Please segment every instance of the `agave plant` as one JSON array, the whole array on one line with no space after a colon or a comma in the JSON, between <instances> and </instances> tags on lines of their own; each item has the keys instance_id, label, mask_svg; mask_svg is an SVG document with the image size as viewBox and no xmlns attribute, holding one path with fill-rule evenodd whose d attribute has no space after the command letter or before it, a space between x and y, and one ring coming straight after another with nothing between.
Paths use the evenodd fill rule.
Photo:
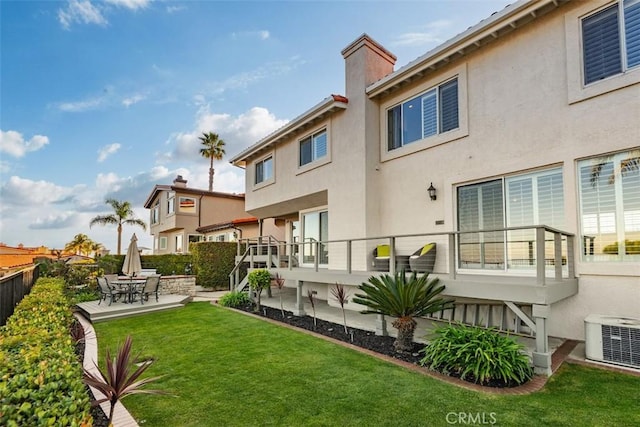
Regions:
<instances>
[{"instance_id":1,"label":"agave plant","mask_svg":"<svg viewBox=\"0 0 640 427\"><path fill-rule=\"evenodd\" d=\"M308 289L307 293L312 309L313 314L314 330L317 326L317 320L315 306L315 301L314 292L312 289Z\"/></svg>"},{"instance_id":2,"label":"agave plant","mask_svg":"<svg viewBox=\"0 0 640 427\"><path fill-rule=\"evenodd\" d=\"M285 316L284 310L283 308L282 291L284 287L285 281L285 279L281 277L277 272L274 279L275 284L279 291L279 295L281 312L283 319Z\"/></svg>"},{"instance_id":3,"label":"agave plant","mask_svg":"<svg viewBox=\"0 0 640 427\"><path fill-rule=\"evenodd\" d=\"M123 344L118 350L116 357L112 358L109 349L106 350L106 374L96 365L98 372L98 376L84 368L83 382L88 385L95 388L102 393L105 397L101 399L97 399L92 402L93 406L109 401L111 406L109 416L109 426L111 424L116 403L125 397L132 394L168 394L160 390L150 390L142 389L144 386L162 377L161 376L139 379L140 375L149 367L151 363L145 363L139 366L135 371L131 372L132 367L130 365L132 340L131 336L127 336Z\"/></svg>"},{"instance_id":4,"label":"agave plant","mask_svg":"<svg viewBox=\"0 0 640 427\"><path fill-rule=\"evenodd\" d=\"M393 276L386 274L379 277L373 276L369 279L369 283L362 283L358 288L365 294L356 294L352 301L366 306L367 310L362 311L363 314L380 314L395 317L391 325L399 331L394 346L397 352L411 351L415 329L417 324L414 318L427 315L435 312L453 307L453 300L438 297L446 287L439 284L439 278L430 279L427 273L418 277L415 271L408 277L403 270Z\"/></svg>"}]
</instances>

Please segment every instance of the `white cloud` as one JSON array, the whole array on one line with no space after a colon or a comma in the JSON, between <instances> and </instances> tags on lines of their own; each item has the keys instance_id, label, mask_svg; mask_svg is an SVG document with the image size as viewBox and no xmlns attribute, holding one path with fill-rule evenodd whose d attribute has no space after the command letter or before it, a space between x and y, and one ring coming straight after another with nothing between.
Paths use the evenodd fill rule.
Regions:
<instances>
[{"instance_id":1,"label":"white cloud","mask_svg":"<svg viewBox=\"0 0 640 427\"><path fill-rule=\"evenodd\" d=\"M172 135L167 144L172 146L172 150L159 156L162 161L188 160L195 162L199 162L201 158L199 151L201 141L198 139L203 133L212 131L218 134L225 142L226 157L230 157L250 145L256 142L268 134L285 125L288 121L283 119L278 119L266 109L261 107L253 107L248 111L237 116L222 113L211 113L207 107L201 109L196 118L195 129L189 132L180 132Z\"/></svg>"},{"instance_id":2,"label":"white cloud","mask_svg":"<svg viewBox=\"0 0 640 427\"><path fill-rule=\"evenodd\" d=\"M437 20L424 25L424 30L404 33L396 37L394 41L391 44L395 46L420 46L443 42L447 36L446 31L451 27L453 22L449 20Z\"/></svg>"},{"instance_id":3,"label":"white cloud","mask_svg":"<svg viewBox=\"0 0 640 427\"><path fill-rule=\"evenodd\" d=\"M145 97L147 96L140 94L136 94L130 97L129 97L122 100L122 105L123 105L128 108L128 107L137 103L147 98Z\"/></svg>"},{"instance_id":4,"label":"white cloud","mask_svg":"<svg viewBox=\"0 0 640 427\"><path fill-rule=\"evenodd\" d=\"M88 24L96 24L102 26L106 26L108 22L100 10L96 7L88 0L69 0L67 3L66 8L58 10L58 19L64 29L69 29L71 25L75 23Z\"/></svg>"},{"instance_id":5,"label":"white cloud","mask_svg":"<svg viewBox=\"0 0 640 427\"><path fill-rule=\"evenodd\" d=\"M4 206L25 206L34 205L41 206L45 204L58 202L67 198L73 195L73 189L59 186L51 182L43 181L35 181L21 178L17 176L11 176L8 182L4 183L0 188L0 193Z\"/></svg>"},{"instance_id":6,"label":"white cloud","mask_svg":"<svg viewBox=\"0 0 640 427\"><path fill-rule=\"evenodd\" d=\"M117 143L113 143L100 148L98 151L98 157L97 161L99 162L103 162L105 160L111 155L115 153L121 148L121 144Z\"/></svg>"},{"instance_id":7,"label":"white cloud","mask_svg":"<svg viewBox=\"0 0 640 427\"><path fill-rule=\"evenodd\" d=\"M186 9L186 7L182 6L167 6L166 9L167 13L172 14Z\"/></svg>"},{"instance_id":8,"label":"white cloud","mask_svg":"<svg viewBox=\"0 0 640 427\"><path fill-rule=\"evenodd\" d=\"M258 38L262 40L265 40L270 38L270 32L267 30L260 30L258 31L251 31L235 32L231 34L231 35L233 39L244 38Z\"/></svg>"},{"instance_id":9,"label":"white cloud","mask_svg":"<svg viewBox=\"0 0 640 427\"><path fill-rule=\"evenodd\" d=\"M27 152L31 152L39 150L49 143L48 137L41 135L34 135L30 140L25 141L22 134L18 132L10 130L5 132L0 129L0 152L4 152L14 157L23 157Z\"/></svg>"},{"instance_id":10,"label":"white cloud","mask_svg":"<svg viewBox=\"0 0 640 427\"><path fill-rule=\"evenodd\" d=\"M57 104L57 108L62 111L67 112L82 112L92 110L104 105L105 99L101 97L97 98L91 98L84 100L72 102L64 102Z\"/></svg>"},{"instance_id":11,"label":"white cloud","mask_svg":"<svg viewBox=\"0 0 640 427\"><path fill-rule=\"evenodd\" d=\"M150 4L150 0L105 0L105 2L116 6L126 8L132 10L144 9Z\"/></svg>"},{"instance_id":12,"label":"white cloud","mask_svg":"<svg viewBox=\"0 0 640 427\"><path fill-rule=\"evenodd\" d=\"M215 95L220 94L228 90L246 89L250 85L255 84L265 79L275 76L284 75L289 73L306 62L298 56L295 56L286 61L280 61L268 63L251 71L239 73L221 82L216 82L211 85L211 90Z\"/></svg>"},{"instance_id":13,"label":"white cloud","mask_svg":"<svg viewBox=\"0 0 640 427\"><path fill-rule=\"evenodd\" d=\"M56 229L62 229L67 228L72 226L76 223L77 219L77 214L74 212L63 212L61 213L50 214L44 217L38 217L29 224L28 228L37 230Z\"/></svg>"}]
</instances>

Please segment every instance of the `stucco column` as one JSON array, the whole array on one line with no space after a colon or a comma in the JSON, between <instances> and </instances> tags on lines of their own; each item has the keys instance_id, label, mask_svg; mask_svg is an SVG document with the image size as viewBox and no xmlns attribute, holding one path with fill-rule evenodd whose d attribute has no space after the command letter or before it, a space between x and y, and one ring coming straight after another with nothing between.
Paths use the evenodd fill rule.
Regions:
<instances>
[{"instance_id":1,"label":"stucco column","mask_svg":"<svg viewBox=\"0 0 640 427\"><path fill-rule=\"evenodd\" d=\"M387 328L387 324L385 316L379 313L376 317L375 327L376 327L375 331L376 335L385 336L389 335L388 334Z\"/></svg>"},{"instance_id":2,"label":"stucco column","mask_svg":"<svg viewBox=\"0 0 640 427\"><path fill-rule=\"evenodd\" d=\"M532 314L536 327L536 348L532 355L533 359L534 373L549 376L552 374L551 365L551 353L549 349L547 324L545 320L549 317L550 311L550 305L532 305Z\"/></svg>"},{"instance_id":3,"label":"stucco column","mask_svg":"<svg viewBox=\"0 0 640 427\"><path fill-rule=\"evenodd\" d=\"M302 293L303 281L296 280L296 307L292 310L292 314L296 316L302 316L306 315L304 308L304 301Z\"/></svg>"}]
</instances>

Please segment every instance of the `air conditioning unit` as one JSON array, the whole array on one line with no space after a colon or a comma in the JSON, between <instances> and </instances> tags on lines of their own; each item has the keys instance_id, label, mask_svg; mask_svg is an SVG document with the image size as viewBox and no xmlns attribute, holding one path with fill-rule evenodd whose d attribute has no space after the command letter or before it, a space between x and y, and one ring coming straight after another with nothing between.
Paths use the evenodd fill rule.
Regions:
<instances>
[{"instance_id":1,"label":"air conditioning unit","mask_svg":"<svg viewBox=\"0 0 640 427\"><path fill-rule=\"evenodd\" d=\"M603 315L589 315L585 320L585 347L587 359L616 364L637 368L640 368L640 319L629 318L625 318Z\"/></svg>"}]
</instances>

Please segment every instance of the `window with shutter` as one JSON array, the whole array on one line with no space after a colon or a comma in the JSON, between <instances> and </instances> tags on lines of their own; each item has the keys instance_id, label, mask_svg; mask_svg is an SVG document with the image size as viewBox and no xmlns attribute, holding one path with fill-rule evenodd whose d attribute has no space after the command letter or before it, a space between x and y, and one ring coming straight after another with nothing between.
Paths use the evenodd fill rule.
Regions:
<instances>
[{"instance_id":1,"label":"window with shutter","mask_svg":"<svg viewBox=\"0 0 640 427\"><path fill-rule=\"evenodd\" d=\"M388 138L387 147L389 151L437 134L441 134L459 128L458 78L455 78L389 109L387 113Z\"/></svg>"},{"instance_id":2,"label":"window with shutter","mask_svg":"<svg viewBox=\"0 0 640 427\"><path fill-rule=\"evenodd\" d=\"M594 261L632 260L637 262L640 258L640 150L631 151L579 162L579 181L582 241L583 247L582 253L585 260Z\"/></svg>"},{"instance_id":3,"label":"window with shutter","mask_svg":"<svg viewBox=\"0 0 640 427\"><path fill-rule=\"evenodd\" d=\"M327 156L328 145L326 128L305 138L300 141L300 151L299 166L303 166L323 158Z\"/></svg>"},{"instance_id":4,"label":"window with shutter","mask_svg":"<svg viewBox=\"0 0 640 427\"><path fill-rule=\"evenodd\" d=\"M640 0L624 0L587 17L582 20L583 55L584 81L585 85L622 73L631 68L640 65Z\"/></svg>"}]
</instances>

